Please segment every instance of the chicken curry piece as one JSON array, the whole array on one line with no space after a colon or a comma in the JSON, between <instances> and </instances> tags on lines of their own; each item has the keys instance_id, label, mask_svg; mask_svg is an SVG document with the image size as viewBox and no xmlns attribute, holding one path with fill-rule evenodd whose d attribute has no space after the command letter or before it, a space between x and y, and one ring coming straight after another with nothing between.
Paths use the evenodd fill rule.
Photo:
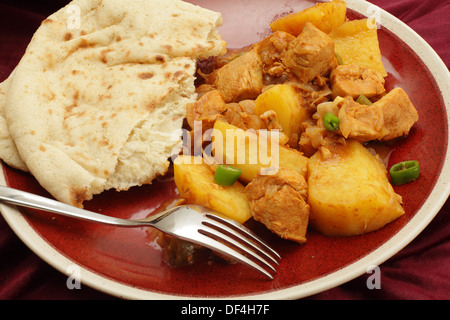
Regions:
<instances>
[{"instance_id":1,"label":"chicken curry piece","mask_svg":"<svg viewBox=\"0 0 450 320\"><path fill-rule=\"evenodd\" d=\"M339 96L344 97L349 96L356 100L361 94L370 99L385 93L385 80L381 74L377 71L369 68L362 67L356 64L351 64L349 65L340 65L331 72L330 76L330 80L332 88L332 93L333 97Z\"/></svg>"},{"instance_id":2,"label":"chicken curry piece","mask_svg":"<svg viewBox=\"0 0 450 320\"><path fill-rule=\"evenodd\" d=\"M307 185L303 176L297 172L283 168L280 168L274 175L259 175L250 182L246 187L246 192L254 219L261 222L270 230L282 238L302 243L306 242L306 233L308 224L309 212L309 206L306 201L307 199Z\"/></svg>"}]
</instances>

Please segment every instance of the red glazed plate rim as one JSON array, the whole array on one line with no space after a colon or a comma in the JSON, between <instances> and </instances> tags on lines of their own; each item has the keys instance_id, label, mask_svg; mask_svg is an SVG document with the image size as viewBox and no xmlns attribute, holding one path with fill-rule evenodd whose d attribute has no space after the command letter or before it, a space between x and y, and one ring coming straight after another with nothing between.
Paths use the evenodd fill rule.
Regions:
<instances>
[{"instance_id":1,"label":"red glazed plate rim","mask_svg":"<svg viewBox=\"0 0 450 320\"><path fill-rule=\"evenodd\" d=\"M343 284L365 273L372 266L379 265L393 256L411 242L430 222L435 216L448 198L450 193L450 151L447 146L445 157L439 177L431 193L423 205L405 226L386 242L371 252L355 262L349 265L320 278L284 289L267 292L262 294L235 296L229 298L264 299L294 299L309 296ZM446 107L447 117L447 132L450 132L450 123L449 119L450 111L450 76L447 68L440 58L428 44L408 26L393 16L379 8L365 1L355 0L347 0L348 8L365 15L370 15L372 9L377 10L382 26L398 37L417 54L433 76L442 95ZM70 268L74 265L73 261L57 250L37 233L24 216L15 207L0 204L0 209L5 219L13 230L25 244L45 261L64 274L70 275ZM86 285L103 292L125 299L175 299L186 298L191 299L196 297L165 294L141 289L114 281L99 274L80 267L80 278ZM6 185L5 177L2 171L0 178L0 184Z\"/></svg>"}]
</instances>

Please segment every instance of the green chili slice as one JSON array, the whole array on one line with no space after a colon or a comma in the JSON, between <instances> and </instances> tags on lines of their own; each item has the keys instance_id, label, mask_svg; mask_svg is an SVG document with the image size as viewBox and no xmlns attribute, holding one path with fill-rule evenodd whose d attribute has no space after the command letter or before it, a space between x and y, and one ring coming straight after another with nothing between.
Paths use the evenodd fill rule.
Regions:
<instances>
[{"instance_id":1,"label":"green chili slice","mask_svg":"<svg viewBox=\"0 0 450 320\"><path fill-rule=\"evenodd\" d=\"M215 173L214 178L215 182L220 185L227 186L232 186L241 175L242 174L242 170L228 165L219 165Z\"/></svg>"},{"instance_id":2,"label":"green chili slice","mask_svg":"<svg viewBox=\"0 0 450 320\"><path fill-rule=\"evenodd\" d=\"M372 103L365 95L360 95L356 101L358 103L362 105L370 105L368 106L372 105Z\"/></svg>"},{"instance_id":3,"label":"green chili slice","mask_svg":"<svg viewBox=\"0 0 450 320\"><path fill-rule=\"evenodd\" d=\"M331 113L325 113L322 119L323 119L323 122L326 129L333 132L338 130L339 128L340 121L338 117L335 115Z\"/></svg>"},{"instance_id":4,"label":"green chili slice","mask_svg":"<svg viewBox=\"0 0 450 320\"><path fill-rule=\"evenodd\" d=\"M343 61L342 57L337 53L335 51L335 56L337 60L338 64L338 65L342 65L344 64Z\"/></svg>"},{"instance_id":5,"label":"green chili slice","mask_svg":"<svg viewBox=\"0 0 450 320\"><path fill-rule=\"evenodd\" d=\"M420 174L420 169L419 162L415 160L411 160L409 161L404 161L396 164L391 167L389 172L390 172L391 181L393 185L401 185L412 181L418 178Z\"/></svg>"}]
</instances>

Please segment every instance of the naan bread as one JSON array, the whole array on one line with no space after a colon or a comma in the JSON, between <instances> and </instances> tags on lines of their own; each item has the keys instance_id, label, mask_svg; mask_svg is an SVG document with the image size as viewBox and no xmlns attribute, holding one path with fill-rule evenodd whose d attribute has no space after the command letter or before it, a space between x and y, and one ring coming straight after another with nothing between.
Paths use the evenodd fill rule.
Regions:
<instances>
[{"instance_id":1,"label":"naan bread","mask_svg":"<svg viewBox=\"0 0 450 320\"><path fill-rule=\"evenodd\" d=\"M19 169L23 171L29 171L26 165L21 158L16 147L16 146L9 133L8 127L5 116L6 99L6 95L9 87L10 80L12 77L12 73L7 79L0 84L0 157L5 163L14 168Z\"/></svg>"},{"instance_id":2,"label":"naan bread","mask_svg":"<svg viewBox=\"0 0 450 320\"><path fill-rule=\"evenodd\" d=\"M181 138L173 134L180 131L185 115L185 106L196 99L194 80L197 59L224 53L226 45L216 30L222 22L220 14L177 0L75 0L45 20L33 37L9 84L6 96L5 113L9 131L22 160L42 186L60 201L79 206L94 195L108 189L126 190L131 187L148 183L168 170L170 156ZM73 19L74 8L80 8L80 29L69 30L69 19Z\"/></svg>"}]
</instances>

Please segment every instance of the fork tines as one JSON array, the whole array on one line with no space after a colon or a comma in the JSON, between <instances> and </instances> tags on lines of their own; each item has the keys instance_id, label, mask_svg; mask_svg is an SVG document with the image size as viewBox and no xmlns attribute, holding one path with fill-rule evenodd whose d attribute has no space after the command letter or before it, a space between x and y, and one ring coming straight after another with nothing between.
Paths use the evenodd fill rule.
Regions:
<instances>
[{"instance_id":1,"label":"fork tines","mask_svg":"<svg viewBox=\"0 0 450 320\"><path fill-rule=\"evenodd\" d=\"M272 273L277 272L274 266L278 266L279 254L271 248L251 231L245 227L233 220L223 218L213 214L205 214L205 219L202 220L203 227L198 230L201 234L209 237L217 242L214 249L229 257L257 270L269 278L273 279Z\"/></svg>"}]
</instances>

